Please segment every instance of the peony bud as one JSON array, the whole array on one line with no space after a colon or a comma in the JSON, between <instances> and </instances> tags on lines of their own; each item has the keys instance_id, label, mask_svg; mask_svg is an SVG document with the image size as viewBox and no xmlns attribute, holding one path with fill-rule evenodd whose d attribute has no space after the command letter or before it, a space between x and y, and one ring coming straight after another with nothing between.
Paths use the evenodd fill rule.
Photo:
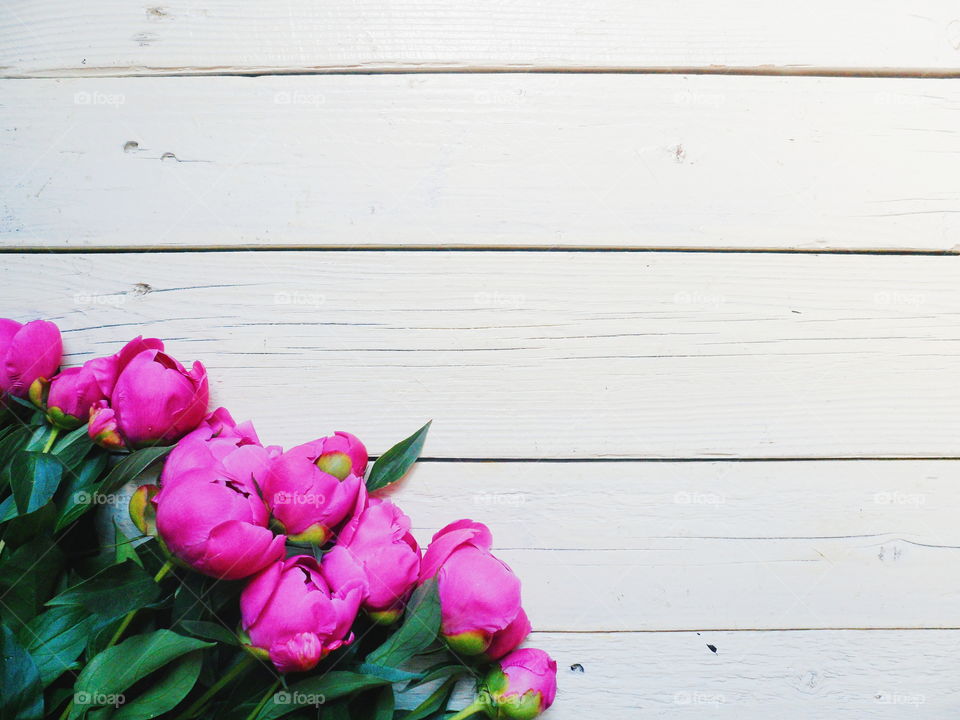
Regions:
<instances>
[{"instance_id":1,"label":"peony bud","mask_svg":"<svg viewBox=\"0 0 960 720\"><path fill-rule=\"evenodd\" d=\"M64 370L48 382L42 378L35 381L30 390L30 398L33 403L44 410L50 422L61 429L68 430L76 429L88 421L90 408L106 399L89 364Z\"/></svg>"},{"instance_id":2,"label":"peony bud","mask_svg":"<svg viewBox=\"0 0 960 720\"><path fill-rule=\"evenodd\" d=\"M301 555L273 563L250 580L240 597L243 637L248 650L261 657L268 657L281 673L310 670L330 652L353 641L350 629L356 617L363 594L362 583L355 581L335 586L325 577L325 568L311 556Z\"/></svg>"},{"instance_id":3,"label":"peony bud","mask_svg":"<svg viewBox=\"0 0 960 720\"><path fill-rule=\"evenodd\" d=\"M331 538L335 528L358 507L362 507L365 490L363 479L356 471L364 472L367 453L358 440L344 432L334 436L313 441L293 448L273 460L262 484L264 497L272 513L274 522L293 541L323 545ZM349 456L351 460L350 470L342 478L320 468L321 464L331 470L342 472L345 468L345 461L340 456Z\"/></svg>"},{"instance_id":4,"label":"peony bud","mask_svg":"<svg viewBox=\"0 0 960 720\"><path fill-rule=\"evenodd\" d=\"M552 705L556 694L556 680L557 664L542 649L526 648L512 652L500 661L488 674L482 684L479 702L489 717L498 720L532 720Z\"/></svg>"},{"instance_id":5,"label":"peony bud","mask_svg":"<svg viewBox=\"0 0 960 720\"><path fill-rule=\"evenodd\" d=\"M119 450L124 448L125 444L118 431L115 412L107 406L107 401L103 400L91 407L89 416L88 435L94 443L109 450Z\"/></svg>"},{"instance_id":6,"label":"peony bud","mask_svg":"<svg viewBox=\"0 0 960 720\"><path fill-rule=\"evenodd\" d=\"M487 526L468 520L460 520L447 526L434 535L421 564L420 581L437 576L442 622L441 633L452 650L462 655L478 655L488 650L497 634L503 632L515 622L522 611L519 580L508 566L490 553L492 537ZM506 638L520 634L525 625L521 620ZM501 642L499 649L506 643Z\"/></svg>"},{"instance_id":7,"label":"peony bud","mask_svg":"<svg viewBox=\"0 0 960 720\"><path fill-rule=\"evenodd\" d=\"M60 364L62 355L62 341L59 329L53 322L35 320L24 324L8 319L0 319L0 391L22 398L27 398L32 384L39 378L52 378Z\"/></svg>"},{"instance_id":8,"label":"peony bud","mask_svg":"<svg viewBox=\"0 0 960 720\"><path fill-rule=\"evenodd\" d=\"M337 431L334 435L317 440L319 454L315 462L319 469L342 480L351 474L363 478L368 460L368 455L365 447L356 436L345 432Z\"/></svg>"}]
</instances>

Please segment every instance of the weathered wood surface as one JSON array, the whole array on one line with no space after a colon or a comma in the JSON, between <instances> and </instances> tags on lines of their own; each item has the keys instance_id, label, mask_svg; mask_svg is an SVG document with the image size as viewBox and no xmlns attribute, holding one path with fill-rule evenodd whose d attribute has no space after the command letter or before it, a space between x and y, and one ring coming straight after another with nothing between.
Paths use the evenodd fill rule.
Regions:
<instances>
[{"instance_id":1,"label":"weathered wood surface","mask_svg":"<svg viewBox=\"0 0 960 720\"><path fill-rule=\"evenodd\" d=\"M559 664L557 701L543 720L579 720L583 718L722 718L732 720L767 720L773 716L791 720L805 718L859 719L864 718L941 720L952 715L960 704L960 695L953 680L960 631L890 631L854 631L627 633L535 633L529 642L550 650ZM466 706L472 694L466 682L457 694L458 706ZM412 705L417 697L406 698L405 705ZM570 668L579 663L584 672Z\"/></svg>"},{"instance_id":2,"label":"weathered wood surface","mask_svg":"<svg viewBox=\"0 0 960 720\"><path fill-rule=\"evenodd\" d=\"M944 257L667 253L397 252L6 254L0 266L0 305L18 318L50 316L63 326L72 363L108 351L138 332L168 339L171 351L183 360L204 359L210 370L215 401L227 405L239 416L256 418L265 438L284 443L302 442L325 430L350 427L379 452L432 417L436 420L427 455L442 458L713 458L936 457L960 455L960 338L955 327L960 304L960 259Z\"/></svg>"},{"instance_id":3,"label":"weathered wood surface","mask_svg":"<svg viewBox=\"0 0 960 720\"><path fill-rule=\"evenodd\" d=\"M754 0L719 3L701 0L639 2L604 0L587 4L571 0L492 3L479 0L379 0L316 2L305 0L242 4L221 0L132 3L121 0L105 0L79 5L62 0L7 0L0 13L0 71L7 76L188 73L325 72L536 70L700 70L768 72L835 71L866 74L895 71L931 74L960 71L960 18L955 5L945 0L850 0L843 2L772 3Z\"/></svg>"},{"instance_id":4,"label":"weathered wood surface","mask_svg":"<svg viewBox=\"0 0 960 720\"><path fill-rule=\"evenodd\" d=\"M470 75L419 75L12 80L0 83L0 146L7 172L0 208L0 244L25 248L149 247L585 247L955 251L960 245L960 200L956 172L960 141L960 80L594 75Z\"/></svg>"},{"instance_id":5,"label":"weathered wood surface","mask_svg":"<svg viewBox=\"0 0 960 720\"><path fill-rule=\"evenodd\" d=\"M529 640L558 659L560 695L548 718L946 718L957 712L959 494L960 408L960 287L956 257L871 255L875 252L956 253L960 243L957 173L960 79L919 79L960 74L960 14L943 0L774 5L760 0L602 3L332 2L133 4L102 0L81 7L58 0L12 0L0 6L0 78L0 88L0 247L30 252L0 255L0 316L54 318L64 329L71 364L104 353L139 331L164 338L175 356L208 363L216 402L255 420L265 440L291 445L337 428L354 430L378 453L431 416L435 421L423 462L394 492L422 541L454 517L471 516L491 525L499 553L523 578L525 603L538 631ZM845 77L721 77L698 74L840 75Z\"/></svg>"}]
</instances>

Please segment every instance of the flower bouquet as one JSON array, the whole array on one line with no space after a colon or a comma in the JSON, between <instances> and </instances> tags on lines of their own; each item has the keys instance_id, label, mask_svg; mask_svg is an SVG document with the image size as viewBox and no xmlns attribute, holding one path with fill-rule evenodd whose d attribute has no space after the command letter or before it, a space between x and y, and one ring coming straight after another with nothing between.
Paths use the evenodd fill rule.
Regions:
<instances>
[{"instance_id":1,"label":"flower bouquet","mask_svg":"<svg viewBox=\"0 0 960 720\"><path fill-rule=\"evenodd\" d=\"M369 464L366 448L357 437L343 431L288 449L262 445L251 422L236 423L224 407L210 412L206 368L196 361L189 370L165 351L161 340L136 337L114 354L61 370L62 340L55 324L40 320L24 324L0 318L0 718L5 720L193 718L375 720L486 717L530 719L551 706L556 690L556 665L541 649L517 649L532 629L521 604L520 581L492 552L493 539L487 526L461 518L438 531L424 552L412 535L410 519L380 492L406 474L422 450L430 423ZM477 685L476 701L455 712L447 709L456 684L471 677ZM397 709L397 696L417 698L412 709Z\"/></svg>"}]
</instances>

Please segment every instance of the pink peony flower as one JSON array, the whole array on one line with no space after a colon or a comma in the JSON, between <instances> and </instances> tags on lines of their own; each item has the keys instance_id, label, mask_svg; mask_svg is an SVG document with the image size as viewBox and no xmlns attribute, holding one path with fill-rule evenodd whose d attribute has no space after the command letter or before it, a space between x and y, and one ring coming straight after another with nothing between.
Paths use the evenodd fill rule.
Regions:
<instances>
[{"instance_id":1,"label":"pink peony flower","mask_svg":"<svg viewBox=\"0 0 960 720\"><path fill-rule=\"evenodd\" d=\"M422 560L420 581L437 576L442 618L442 635L453 650L464 655L477 655L488 650L497 634L507 630L521 613L520 581L506 564L491 554L492 538L490 531L485 525L464 519L450 524L436 533ZM509 638L518 635L526 625L521 622L498 642L496 651L502 651Z\"/></svg>"},{"instance_id":2,"label":"pink peony flower","mask_svg":"<svg viewBox=\"0 0 960 720\"><path fill-rule=\"evenodd\" d=\"M360 578L364 587L363 607L373 620L387 624L394 621L402 614L405 603L417 582L421 558L419 546L410 532L411 520L393 503L372 498L365 509L353 517L338 534L337 544L324 560L327 575L336 584L344 583L353 578Z\"/></svg>"},{"instance_id":3,"label":"pink peony flower","mask_svg":"<svg viewBox=\"0 0 960 720\"><path fill-rule=\"evenodd\" d=\"M108 399L99 401L90 411L89 433L94 442L111 449L172 443L195 428L205 416L209 395L206 369L197 361L189 372L178 361L156 348L148 348L132 354L137 347L159 342L139 339L130 342L121 352L94 367L102 388L107 388Z\"/></svg>"},{"instance_id":4,"label":"pink peony flower","mask_svg":"<svg viewBox=\"0 0 960 720\"><path fill-rule=\"evenodd\" d=\"M357 580L336 586L329 582L321 565L312 556L300 555L271 564L252 579L242 593L240 601L243 628L250 651L270 659L281 673L310 670L328 653L354 640L350 630L358 611L364 590L362 584Z\"/></svg>"},{"instance_id":5,"label":"pink peony flower","mask_svg":"<svg viewBox=\"0 0 960 720\"><path fill-rule=\"evenodd\" d=\"M275 536L268 526L269 514L258 493L252 478L256 469L264 461L251 452L242 468L239 463L228 471L222 466L212 469L194 469L177 476L177 481L164 488L152 500L156 508L156 526L160 537L172 554L189 566L202 573L223 579L239 579L254 574L285 555L285 538L281 535Z\"/></svg>"},{"instance_id":6,"label":"pink peony flower","mask_svg":"<svg viewBox=\"0 0 960 720\"><path fill-rule=\"evenodd\" d=\"M224 473L235 479L241 479L245 482L252 480L257 487L266 474L270 461L282 452L278 446L262 447L252 423L248 421L237 425L226 408L219 408L206 417L197 428L181 438L165 460L160 482L163 488L171 487L192 470L203 469L211 471L221 466Z\"/></svg>"},{"instance_id":7,"label":"pink peony flower","mask_svg":"<svg viewBox=\"0 0 960 720\"><path fill-rule=\"evenodd\" d=\"M24 324L8 319L0 319L0 391L22 398L26 398L33 383L40 378L49 379L55 374L60 364L62 355L62 341L59 329L54 323L41 320L35 320Z\"/></svg>"}]
</instances>

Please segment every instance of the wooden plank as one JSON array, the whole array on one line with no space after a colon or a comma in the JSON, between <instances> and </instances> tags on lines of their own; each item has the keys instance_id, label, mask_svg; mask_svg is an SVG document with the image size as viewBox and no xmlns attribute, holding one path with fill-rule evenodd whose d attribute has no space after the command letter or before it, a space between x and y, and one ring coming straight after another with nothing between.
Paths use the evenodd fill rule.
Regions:
<instances>
[{"instance_id":1,"label":"wooden plank","mask_svg":"<svg viewBox=\"0 0 960 720\"><path fill-rule=\"evenodd\" d=\"M201 5L180 0L134 4L113 0L99 0L79 7L64 0L8 0L0 13L0 65L7 76L179 73L244 73L253 72L591 69L625 70L692 68L766 70L826 69L866 72L895 69L929 73L960 70L960 23L954 5L944 0L891 0L882 3L852 0L841 4L820 0L796 5L745 0L720 4L703 0L638 2L607 0L587 5L569 0L486 4L480 0L335 1L319 4L302 0L244 5L224 0L209 0Z\"/></svg>"},{"instance_id":2,"label":"wooden plank","mask_svg":"<svg viewBox=\"0 0 960 720\"><path fill-rule=\"evenodd\" d=\"M726 718L740 720L766 720L770 718L830 718L834 720L859 720L863 718L940 720L952 716L960 705L960 695L953 680L960 631L827 631L823 632L751 632L567 634L534 633L527 644L547 649L558 662L558 693L555 705L544 716L545 720L569 720L585 718ZM455 698L456 708L468 704L473 694L465 682ZM403 699L407 707L423 694ZM718 648L716 653L709 651L708 644ZM579 663L583 672L570 668Z\"/></svg>"},{"instance_id":3,"label":"wooden plank","mask_svg":"<svg viewBox=\"0 0 960 720\"><path fill-rule=\"evenodd\" d=\"M952 251L960 246L960 195L955 181L960 80L594 75L396 75L238 78L175 78L6 81L1 87L0 136L6 191L0 201L0 242L20 247L286 247L481 246L909 250Z\"/></svg>"},{"instance_id":4,"label":"wooden plank","mask_svg":"<svg viewBox=\"0 0 960 720\"><path fill-rule=\"evenodd\" d=\"M535 628L543 630L600 631L738 629L955 627L960 588L960 570L957 565L960 463L953 461L562 463L546 461L535 463L431 463L419 465L394 496L412 519L417 538L426 544L437 529L464 515L486 523L493 529L496 550L523 579L524 600Z\"/></svg>"},{"instance_id":5,"label":"wooden plank","mask_svg":"<svg viewBox=\"0 0 960 720\"><path fill-rule=\"evenodd\" d=\"M137 332L167 338L172 352L184 360L202 358L209 366L214 397L242 417L255 417L266 439L290 444L338 427L360 433L378 453L431 417L436 420L426 452L431 457L516 458L935 457L960 455L960 339L954 322L960 307L960 260L951 257L700 253L336 252L273 251L252 253L7 254L0 265L0 308L18 319L49 315L63 326L72 363L109 351Z\"/></svg>"}]
</instances>

